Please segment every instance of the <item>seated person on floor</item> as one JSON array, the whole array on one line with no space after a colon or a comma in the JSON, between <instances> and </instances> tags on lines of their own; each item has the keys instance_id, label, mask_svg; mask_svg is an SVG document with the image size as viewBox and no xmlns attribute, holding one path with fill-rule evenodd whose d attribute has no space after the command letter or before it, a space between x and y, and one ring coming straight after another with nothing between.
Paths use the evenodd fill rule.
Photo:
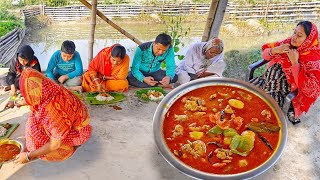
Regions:
<instances>
[{"instance_id":1,"label":"seated person on floor","mask_svg":"<svg viewBox=\"0 0 320 180\"><path fill-rule=\"evenodd\" d=\"M201 42L193 44L188 50L184 59L178 66L176 70L176 74L178 75L178 83L181 84L188 82L192 80L200 78L214 75L221 76L223 71L226 66L225 62L223 60L223 54L222 54L224 46L223 41L218 38L214 38L206 42Z\"/></svg>"},{"instance_id":2,"label":"seated person on floor","mask_svg":"<svg viewBox=\"0 0 320 180\"><path fill-rule=\"evenodd\" d=\"M21 73L20 84L21 93L25 99L20 105L28 104L30 107L31 112L25 126L26 150L16 156L15 163L28 163L28 162L39 158L46 161L64 161L73 155L76 149L90 138L92 129L91 125L89 124L90 120L89 112L85 104L75 95L64 87L57 84L42 74L30 68L27 68Z\"/></svg>"},{"instance_id":3,"label":"seated person on floor","mask_svg":"<svg viewBox=\"0 0 320 180\"><path fill-rule=\"evenodd\" d=\"M57 50L52 56L49 62L46 72L46 76L51 79L58 83L60 83L67 87L71 89L76 86L81 86L81 78L83 71L82 61L80 55L75 49L76 48L74 42L66 40L62 43L61 50Z\"/></svg>"},{"instance_id":4,"label":"seated person on floor","mask_svg":"<svg viewBox=\"0 0 320 180\"><path fill-rule=\"evenodd\" d=\"M289 120L294 124L300 122L299 118L303 112L307 112L312 104L316 101L320 94L320 49L318 39L318 31L316 26L314 23L307 21L303 21L298 23L292 35L287 39L273 43L267 43L262 46L262 58L270 61L266 71L262 76L252 79L250 82L262 89L272 96L276 100L280 107L283 106L285 98L291 92L298 90L297 96L293 98L291 106L287 115Z\"/></svg>"},{"instance_id":5,"label":"seated person on floor","mask_svg":"<svg viewBox=\"0 0 320 180\"><path fill-rule=\"evenodd\" d=\"M18 49L17 54L12 60L10 65L8 74L6 77L6 85L10 87L7 88L10 89L10 94L9 92L10 97L14 96L19 88L19 81L21 74L21 73L26 67L30 67L40 72L41 72L41 69L40 64L36 56L34 56L34 52L32 48L28 45L23 45L25 46L22 46ZM10 101L6 104L6 108L10 108L14 107L14 101Z\"/></svg>"},{"instance_id":6,"label":"seated person on floor","mask_svg":"<svg viewBox=\"0 0 320 180\"><path fill-rule=\"evenodd\" d=\"M143 88L155 86L172 87L171 83L177 82L177 77L175 73L175 67L174 52L173 48L171 44L171 37L164 32L156 37L155 42L147 42L142 44L137 47L133 60L131 68L131 72L129 72L128 79L130 85L137 87ZM166 65L166 70L163 70L160 68L163 61L165 61Z\"/></svg>"},{"instance_id":7,"label":"seated person on floor","mask_svg":"<svg viewBox=\"0 0 320 180\"><path fill-rule=\"evenodd\" d=\"M90 63L89 66L88 71L84 73L83 77L82 86L85 91L90 92L113 91L118 92L122 92L127 91L129 86L127 78L129 69L129 65L130 57L126 54L126 50L121 44L115 44L110 47L107 47L101 50L96 56Z\"/></svg>"}]
</instances>

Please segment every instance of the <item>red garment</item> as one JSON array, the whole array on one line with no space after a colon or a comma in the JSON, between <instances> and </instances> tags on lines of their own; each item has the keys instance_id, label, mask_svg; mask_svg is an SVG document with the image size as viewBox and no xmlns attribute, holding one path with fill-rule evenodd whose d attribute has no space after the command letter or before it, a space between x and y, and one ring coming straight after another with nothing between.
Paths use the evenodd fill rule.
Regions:
<instances>
[{"instance_id":1,"label":"red garment","mask_svg":"<svg viewBox=\"0 0 320 180\"><path fill-rule=\"evenodd\" d=\"M49 142L51 138L62 141L61 147L50 153L40 157L42 159L50 161L61 161L67 159L74 153L75 149L74 147L83 144L90 138L91 132L91 127L89 124L90 119L88 110L83 102L71 92L46 77L39 72L30 68L29 68L22 71L20 82L20 90L27 104L30 105L31 114L26 124L25 135L26 133L26 146L29 151L33 151L40 148L44 145Z\"/></svg>"},{"instance_id":2,"label":"red garment","mask_svg":"<svg viewBox=\"0 0 320 180\"><path fill-rule=\"evenodd\" d=\"M111 46L112 47L102 49L98 54L94 57L89 65L88 71L94 71L99 73L105 76L111 76L112 67L111 58L110 60L111 52L114 46L118 45L119 44L115 44Z\"/></svg>"},{"instance_id":3,"label":"red garment","mask_svg":"<svg viewBox=\"0 0 320 180\"><path fill-rule=\"evenodd\" d=\"M293 91L298 88L298 94L292 101L295 112L296 117L300 117L303 112L307 112L312 104L316 101L320 94L320 49L318 39L318 31L316 25L312 23L311 31L309 35L303 43L297 49L299 56L300 71L298 75L298 84L296 84L293 76L291 67L291 63L286 53L274 55L271 59L270 64L278 63L282 65L282 68L286 76L288 82L291 86L291 90ZM267 43L262 46L262 51L268 48L276 47L282 44L291 42L291 36L285 40L273 43Z\"/></svg>"}]
</instances>

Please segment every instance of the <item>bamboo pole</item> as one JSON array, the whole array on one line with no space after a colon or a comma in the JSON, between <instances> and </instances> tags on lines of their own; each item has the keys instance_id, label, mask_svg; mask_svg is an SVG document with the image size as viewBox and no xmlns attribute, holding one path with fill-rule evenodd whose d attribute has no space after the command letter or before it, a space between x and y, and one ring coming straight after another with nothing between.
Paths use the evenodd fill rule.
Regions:
<instances>
[{"instance_id":1,"label":"bamboo pole","mask_svg":"<svg viewBox=\"0 0 320 180\"><path fill-rule=\"evenodd\" d=\"M209 11L206 24L202 38L202 42L204 42L208 41L210 34L211 29L215 16L219 2L219 0L212 0Z\"/></svg>"},{"instance_id":2,"label":"bamboo pole","mask_svg":"<svg viewBox=\"0 0 320 180\"><path fill-rule=\"evenodd\" d=\"M92 0L91 18L91 22L90 37L89 41L88 58L88 62L90 62L92 60L93 56L94 37L95 31L96 22L97 6L97 0Z\"/></svg>"},{"instance_id":3,"label":"bamboo pole","mask_svg":"<svg viewBox=\"0 0 320 180\"><path fill-rule=\"evenodd\" d=\"M114 28L127 37L139 45L142 43L142 42L127 32L116 24L106 17L103 13L98 10L97 9L97 14L99 17L105 21ZM92 9L92 5L85 0L78 0L83 4L87 7L87 8Z\"/></svg>"}]
</instances>

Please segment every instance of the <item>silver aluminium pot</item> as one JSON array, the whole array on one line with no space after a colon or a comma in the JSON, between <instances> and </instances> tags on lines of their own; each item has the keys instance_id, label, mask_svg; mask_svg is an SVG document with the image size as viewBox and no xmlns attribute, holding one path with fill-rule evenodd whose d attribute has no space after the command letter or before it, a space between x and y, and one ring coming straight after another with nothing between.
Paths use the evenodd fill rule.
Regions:
<instances>
[{"instance_id":1,"label":"silver aluminium pot","mask_svg":"<svg viewBox=\"0 0 320 180\"><path fill-rule=\"evenodd\" d=\"M284 114L278 105L273 98L262 90L254 86L249 83L239 80L229 78L217 77L210 77L206 78L198 79L182 85L176 88L166 95L163 100L159 104L153 118L153 127L154 139L159 151L165 160L171 165L183 173L194 178L199 179L223 179L227 180L238 179L246 179L254 177L259 175L266 171L275 164L280 157L285 147L287 140L287 125L286 118ZM185 164L177 158L175 156L168 148L164 139L163 130L162 132L163 126L164 118L166 114L169 109L174 103L177 100L182 96L191 91L200 88L210 86L215 86L218 85L225 85L240 88L250 92L256 95L265 101L274 111L281 123L280 124L281 128L279 144L274 153L265 163L256 168L249 171L237 174L225 175L208 173L197 170Z\"/></svg>"}]
</instances>

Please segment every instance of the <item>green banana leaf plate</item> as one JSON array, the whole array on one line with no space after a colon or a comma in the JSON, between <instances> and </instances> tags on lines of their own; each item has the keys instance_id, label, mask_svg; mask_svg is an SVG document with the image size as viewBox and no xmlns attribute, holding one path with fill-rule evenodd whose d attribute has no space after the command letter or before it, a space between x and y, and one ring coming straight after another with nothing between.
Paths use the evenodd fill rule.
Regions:
<instances>
[{"instance_id":1,"label":"green banana leaf plate","mask_svg":"<svg viewBox=\"0 0 320 180\"><path fill-rule=\"evenodd\" d=\"M78 96L80 100L84 100L83 99L82 93L78 92L79 91L72 90L71 92L77 96L77 98Z\"/></svg>"},{"instance_id":2,"label":"green banana leaf plate","mask_svg":"<svg viewBox=\"0 0 320 180\"><path fill-rule=\"evenodd\" d=\"M11 123L10 122L11 126L9 129L8 128L6 134L4 136L0 136L0 141L2 139L9 138L12 133L18 128L19 124L20 123Z\"/></svg>"},{"instance_id":3,"label":"green banana leaf plate","mask_svg":"<svg viewBox=\"0 0 320 180\"><path fill-rule=\"evenodd\" d=\"M114 97L114 99L110 101L100 101L96 99L96 96L100 93L96 92L94 93L87 93L86 96L86 100L89 104L94 105L111 104L116 103L122 101L126 99L126 97L123 93L109 92L110 95Z\"/></svg>"},{"instance_id":4,"label":"green banana leaf plate","mask_svg":"<svg viewBox=\"0 0 320 180\"><path fill-rule=\"evenodd\" d=\"M164 91L162 87L150 87L152 88L147 88L141 89L136 91L136 95L140 100L145 102L154 101L160 101L163 99L157 100L152 100L148 97L141 96L144 94L147 94L149 90L152 90L160 92L165 96L167 93L168 92Z\"/></svg>"}]
</instances>

